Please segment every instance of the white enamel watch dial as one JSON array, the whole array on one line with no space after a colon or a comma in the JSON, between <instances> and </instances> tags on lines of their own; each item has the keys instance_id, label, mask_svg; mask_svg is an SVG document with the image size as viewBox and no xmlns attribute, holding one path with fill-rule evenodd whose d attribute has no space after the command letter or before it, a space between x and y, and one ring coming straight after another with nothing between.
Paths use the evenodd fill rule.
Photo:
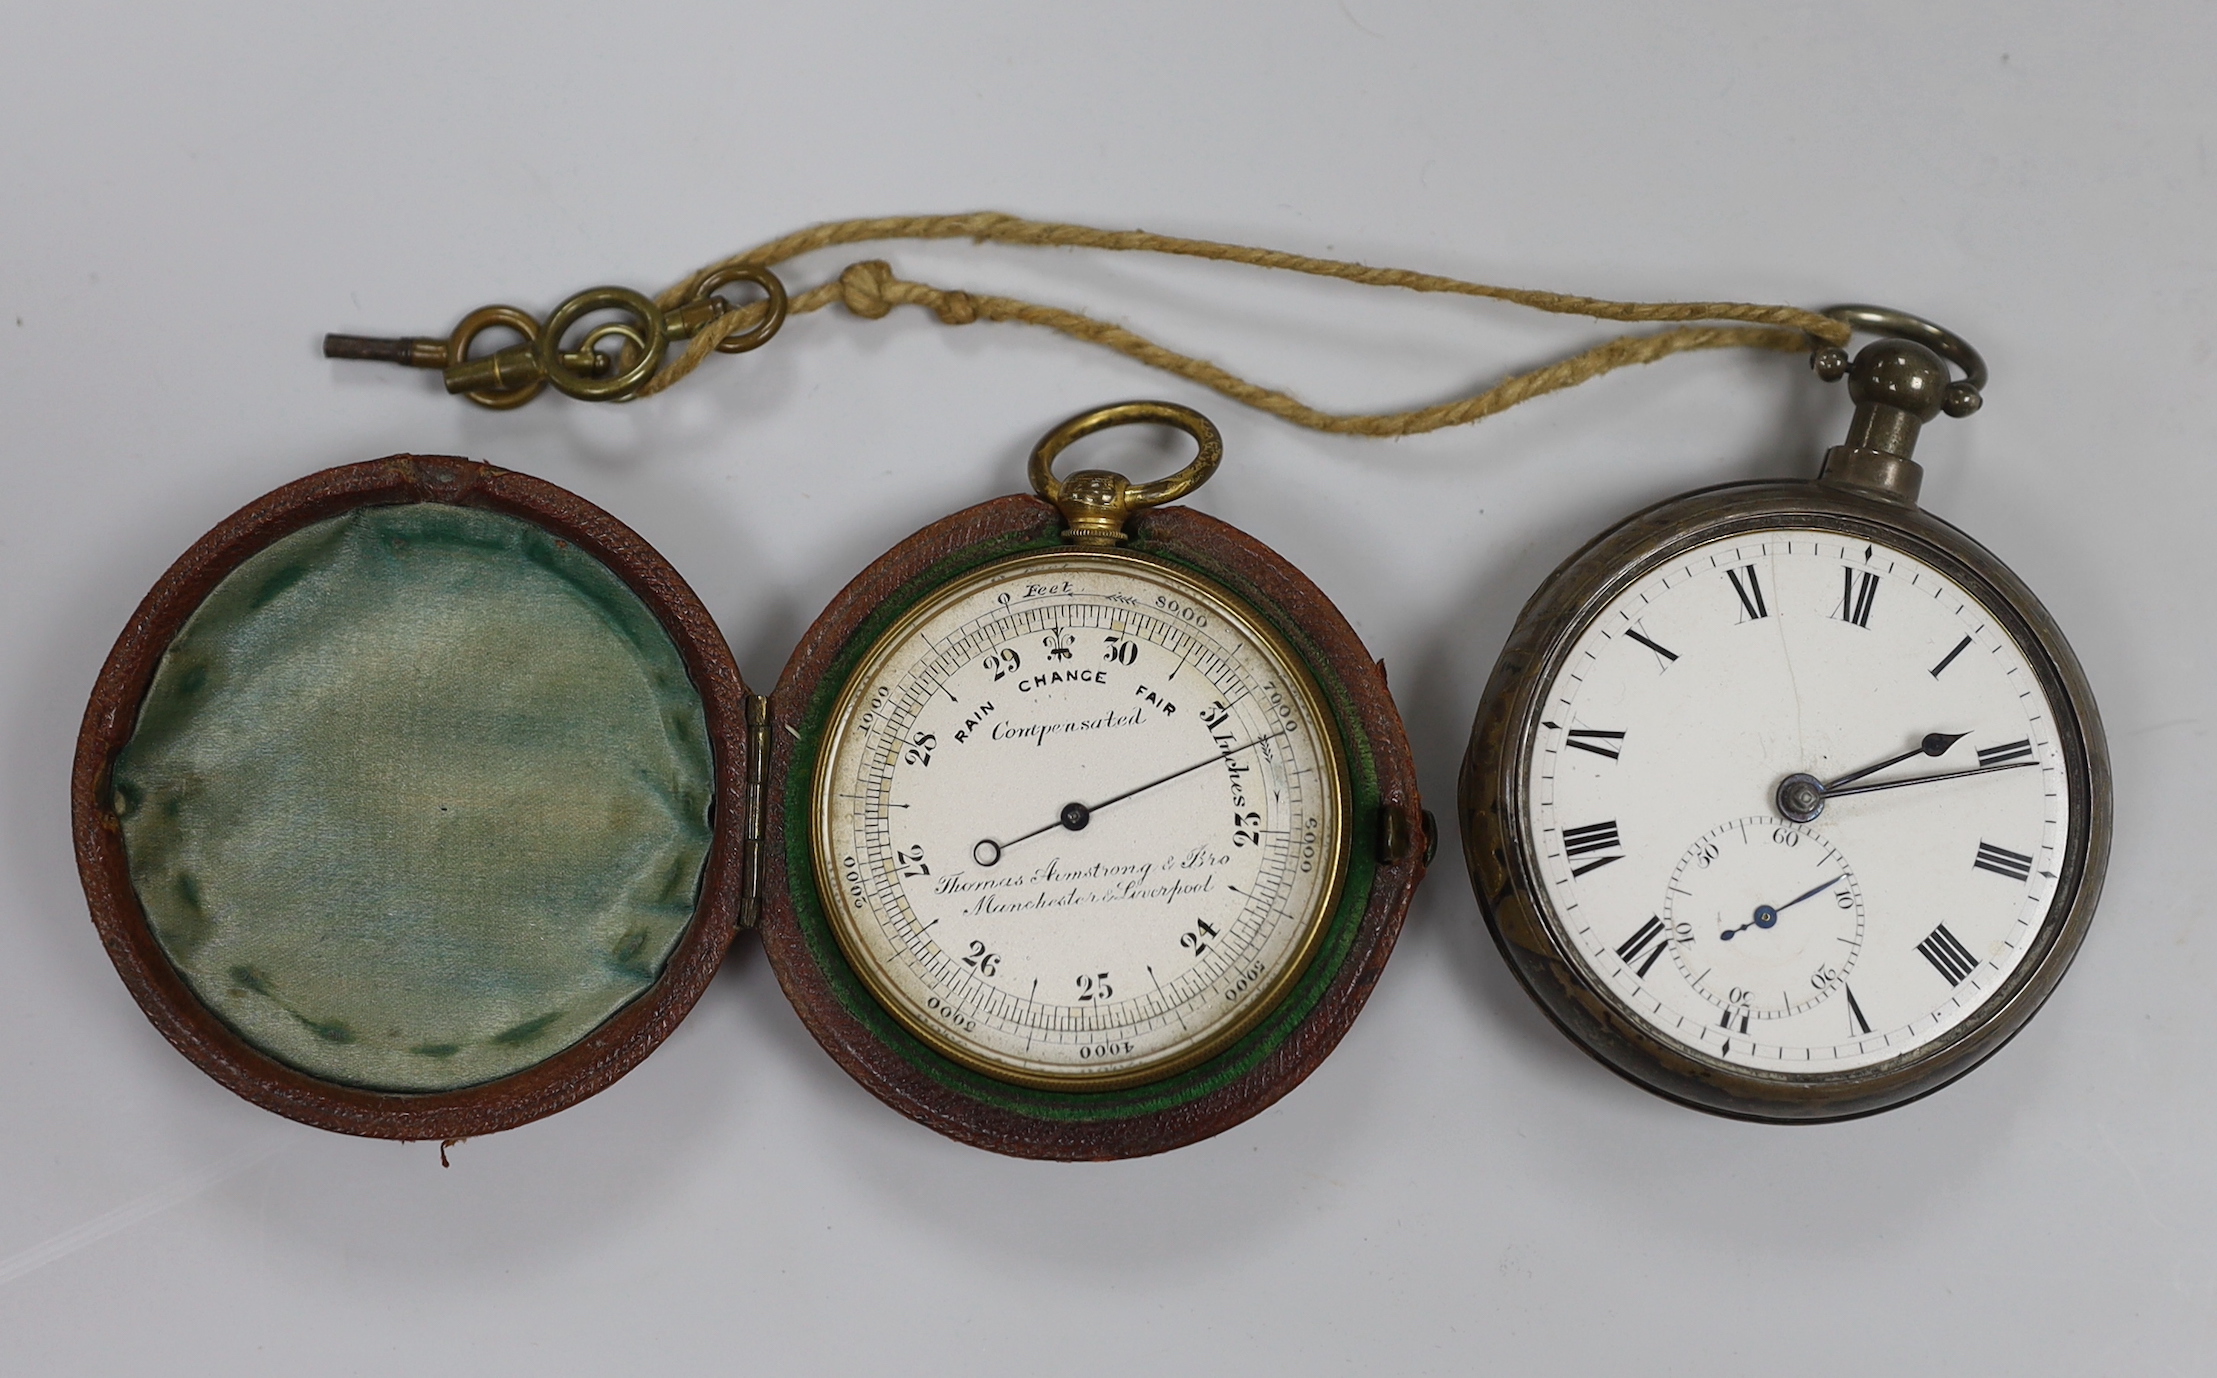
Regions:
<instances>
[{"instance_id":1,"label":"white enamel watch dial","mask_svg":"<svg viewBox=\"0 0 2217 1378\"><path fill-rule=\"evenodd\" d=\"M1346 775L1335 733L1314 683L1280 639L1224 592L1160 562L1110 551L1057 551L993 564L934 593L878 640L848 682L828 724L815 778L815 844L819 883L841 948L877 998L917 1036L959 1062L1007 1080L1052 1087L1105 1088L1164 1076L1224 1048L1270 1009L1307 964L1329 920L1345 866Z\"/></svg>"},{"instance_id":2,"label":"white enamel watch dial","mask_svg":"<svg viewBox=\"0 0 2217 1378\"><path fill-rule=\"evenodd\" d=\"M1739 1069L1793 1073L1848 1072L1913 1054L1947 1037L2031 956L2055 895L2074 808L2053 705L2018 645L1976 597L1928 564L1882 542L1815 529L1773 529L1733 535L1668 559L1593 614L1544 689L1526 761L1527 814L1545 906L1574 960L1634 1018L1670 1045Z\"/></svg>"}]
</instances>

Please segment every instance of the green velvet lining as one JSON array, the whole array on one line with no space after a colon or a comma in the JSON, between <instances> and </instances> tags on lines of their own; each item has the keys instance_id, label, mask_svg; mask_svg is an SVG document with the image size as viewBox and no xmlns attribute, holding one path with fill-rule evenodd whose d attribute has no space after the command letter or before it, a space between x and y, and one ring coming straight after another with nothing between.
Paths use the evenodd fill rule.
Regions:
<instances>
[{"instance_id":1,"label":"green velvet lining","mask_svg":"<svg viewBox=\"0 0 2217 1378\"><path fill-rule=\"evenodd\" d=\"M784 832L798 928L845 1010L908 1062L943 1086L979 1102L1051 1122L1103 1122L1161 1113L1209 1096L1254 1071L1310 1018L1351 955L1369 904L1377 867L1375 819L1381 802L1376 763L1352 698L1317 648L1300 629L1273 615L1229 570L1208 566L1140 537L1126 547L1191 571L1232 590L1270 621L1314 673L1341 732L1350 774L1350 853L1343 887L1323 941L1303 975L1272 1011L1230 1048L1196 1067L1158 1082L1113 1091L1075 1092L1031 1088L982 1075L937 1053L908 1031L870 994L840 948L816 885L807 807L824 730L841 689L869 649L896 620L931 591L986 563L1030 550L1063 547L1058 533L1038 538L1008 537L967 548L933 566L874 609L839 653L807 707L790 765Z\"/></svg>"},{"instance_id":2,"label":"green velvet lining","mask_svg":"<svg viewBox=\"0 0 2217 1378\"><path fill-rule=\"evenodd\" d=\"M484 510L426 503L357 509L281 538L240 565L200 605L164 654L113 779L133 883L163 949L201 1000L254 1047L317 1078L386 1091L447 1091L516 1073L575 1043L653 984L691 919L710 838L713 762L702 703L667 632L635 594L599 561L525 520Z\"/></svg>"}]
</instances>

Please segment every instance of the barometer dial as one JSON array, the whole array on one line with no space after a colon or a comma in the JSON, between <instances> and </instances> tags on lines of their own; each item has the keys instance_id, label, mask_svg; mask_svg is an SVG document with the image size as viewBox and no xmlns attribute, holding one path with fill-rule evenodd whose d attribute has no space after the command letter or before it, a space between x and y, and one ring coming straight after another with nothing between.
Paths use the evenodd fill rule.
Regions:
<instances>
[{"instance_id":1,"label":"barometer dial","mask_svg":"<svg viewBox=\"0 0 2217 1378\"><path fill-rule=\"evenodd\" d=\"M1161 1077L1221 1050L1270 1009L1306 965L1333 909L1345 865L1346 773L1337 736L1313 682L1277 634L1226 593L1156 560L1109 550L1063 550L1003 560L933 593L879 640L848 681L829 721L815 776L817 877L839 945L877 999L911 1031L948 1057L992 1076L1035 1086L1103 1089Z\"/></svg>"}]
</instances>

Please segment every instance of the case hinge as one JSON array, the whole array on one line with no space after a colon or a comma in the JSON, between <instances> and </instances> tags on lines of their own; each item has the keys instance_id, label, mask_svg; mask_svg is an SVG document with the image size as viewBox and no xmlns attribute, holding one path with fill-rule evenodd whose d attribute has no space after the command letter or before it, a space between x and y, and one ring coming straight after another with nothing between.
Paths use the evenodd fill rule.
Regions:
<instances>
[{"instance_id":1,"label":"case hinge","mask_svg":"<svg viewBox=\"0 0 2217 1378\"><path fill-rule=\"evenodd\" d=\"M756 928L759 920L762 820L765 790L766 762L769 745L769 719L770 699L766 696L751 696L747 699L748 735L748 754L746 784L746 817L741 860L743 875L739 926L748 929Z\"/></svg>"},{"instance_id":2,"label":"case hinge","mask_svg":"<svg viewBox=\"0 0 2217 1378\"><path fill-rule=\"evenodd\" d=\"M1437 846L1437 824L1430 810L1411 810L1406 803L1389 802L1380 808L1378 848L1381 860L1390 865L1400 864L1421 851L1422 864L1428 868L1433 860Z\"/></svg>"}]
</instances>

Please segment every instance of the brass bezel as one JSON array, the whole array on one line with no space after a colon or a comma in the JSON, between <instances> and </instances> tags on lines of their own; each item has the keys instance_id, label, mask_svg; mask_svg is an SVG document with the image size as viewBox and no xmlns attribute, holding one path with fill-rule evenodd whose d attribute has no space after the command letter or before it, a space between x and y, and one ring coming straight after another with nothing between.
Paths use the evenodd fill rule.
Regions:
<instances>
[{"instance_id":1,"label":"brass bezel","mask_svg":"<svg viewBox=\"0 0 2217 1378\"><path fill-rule=\"evenodd\" d=\"M2055 987L2083 939L2101 890L2111 838L2113 803L2105 740L2090 688L2063 634L2030 590L1990 552L1949 524L1904 502L1865 494L1839 482L1811 481L1736 484L1689 493L1645 509L1597 538L1559 567L1526 605L1489 681L1464 762L1459 793L1467 865L1496 942L1527 991L1568 1036L1611 1069L1670 1099L1718 1114L1767 1121L1827 1121L1875 1113L1936 1090L1975 1067L2022 1027ZM1853 1070L1799 1075L1743 1068L1666 1039L1588 970L1546 898L1526 811L1526 772L1547 686L1559 675L1579 635L1630 585L1690 549L1721 538L1791 527L1886 541L1958 582L2014 641L2049 699L2074 804L2055 896L2024 960L1980 1006L1941 1039L1887 1061Z\"/></svg>"},{"instance_id":2,"label":"brass bezel","mask_svg":"<svg viewBox=\"0 0 2217 1378\"><path fill-rule=\"evenodd\" d=\"M826 748L818 754L810 794L810 851L827 922L843 954L876 1001L919 1041L955 1063L995 1079L1046 1091L1109 1091L1156 1082L1193 1068L1236 1043L1284 999L1311 963L1336 910L1348 870L1352 827L1349 773L1338 723L1310 668L1276 629L1231 591L1173 563L1133 551L1101 547L1067 547L1021 554L991 563L931 590L874 642L849 675L824 726ZM897 649L935 612L983 588L1071 565L1098 567L1102 561L1143 568L1149 578L1166 581L1225 618L1274 662L1305 713L1318 727L1328 768L1327 791L1333 820L1330 870L1291 958L1240 1017L1203 1041L1160 1059L1115 1073L1043 1073L1005 1065L951 1041L923 1012L911 1009L859 940L856 919L831 859L838 852L830 833L829 801L836 781L833 767L868 684L893 660Z\"/></svg>"}]
</instances>

